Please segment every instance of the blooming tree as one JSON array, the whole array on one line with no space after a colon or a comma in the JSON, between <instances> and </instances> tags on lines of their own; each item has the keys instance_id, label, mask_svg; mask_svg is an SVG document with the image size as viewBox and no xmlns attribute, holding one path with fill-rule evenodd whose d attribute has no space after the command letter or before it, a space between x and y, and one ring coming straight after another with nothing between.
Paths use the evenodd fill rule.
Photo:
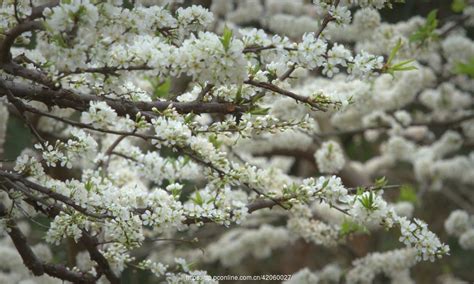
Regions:
<instances>
[{"instance_id":1,"label":"blooming tree","mask_svg":"<svg viewBox=\"0 0 474 284\"><path fill-rule=\"evenodd\" d=\"M456 17L443 20L435 12L394 24L382 22L379 11L399 4L389 0L288 0L202 1L203 7L184 1L60 0L5 0L0 8L0 155L4 145L9 117L23 120L35 141L12 162L3 160L0 170L0 228L1 282L50 283L65 281L77 283L121 283L125 269L148 271L156 280L174 283L214 283L213 274L204 270L210 262L226 268L238 267L249 256L262 261L274 252L301 241L330 248L345 247L353 236L386 229L401 242L398 248L349 259L345 266L330 261L318 272L303 266L287 283L346 282L372 282L380 273L398 283L411 282L409 269L421 261L435 261L449 253L449 247L421 220L413 217L414 204L406 201L436 191L444 193L459 208L447 218L445 228L467 251L474 248L473 194L469 192L474 182L474 154L470 153L474 141L473 80L474 42L467 37L465 27L474 25L474 8L466 1L456 1ZM361 148L369 142L375 148L365 160L355 158L351 147ZM396 191L406 197L399 202L387 196ZM67 257L56 256L58 247L67 248ZM40 241L32 244L29 238L40 233ZM418 192L402 184L415 184Z\"/></svg>"}]
</instances>

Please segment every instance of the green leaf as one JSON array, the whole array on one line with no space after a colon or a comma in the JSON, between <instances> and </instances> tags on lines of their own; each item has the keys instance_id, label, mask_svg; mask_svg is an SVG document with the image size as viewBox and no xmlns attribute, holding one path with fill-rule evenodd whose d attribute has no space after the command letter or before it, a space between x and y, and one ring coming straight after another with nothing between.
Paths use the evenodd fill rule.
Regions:
<instances>
[{"instance_id":1,"label":"green leaf","mask_svg":"<svg viewBox=\"0 0 474 284\"><path fill-rule=\"evenodd\" d=\"M93 184L90 179L84 184L84 186L87 192L90 192L93 188Z\"/></svg>"},{"instance_id":2,"label":"green leaf","mask_svg":"<svg viewBox=\"0 0 474 284\"><path fill-rule=\"evenodd\" d=\"M206 202L206 204L210 204L216 201L216 198L214 197L210 199Z\"/></svg>"},{"instance_id":3,"label":"green leaf","mask_svg":"<svg viewBox=\"0 0 474 284\"><path fill-rule=\"evenodd\" d=\"M391 74L393 77L395 72L414 70L418 69L417 68L416 66L410 65L408 65L416 60L413 59L405 60L392 65L392 62L396 56L403 44L401 39L399 39L393 49L392 49L390 54L385 65L384 64L383 72Z\"/></svg>"},{"instance_id":4,"label":"green leaf","mask_svg":"<svg viewBox=\"0 0 474 284\"><path fill-rule=\"evenodd\" d=\"M216 134L211 134L208 139L210 143L211 142L217 150L218 148L219 150L220 146L224 143L221 141L219 141Z\"/></svg>"},{"instance_id":5,"label":"green leaf","mask_svg":"<svg viewBox=\"0 0 474 284\"><path fill-rule=\"evenodd\" d=\"M195 193L195 197L193 198L192 199L194 203L200 206L201 206L205 203L204 202L199 192L200 191L196 191Z\"/></svg>"},{"instance_id":6,"label":"green leaf","mask_svg":"<svg viewBox=\"0 0 474 284\"><path fill-rule=\"evenodd\" d=\"M416 192L414 187L410 185L403 185L400 190L400 195L399 193L398 201L405 201L410 202L415 204L418 201Z\"/></svg>"},{"instance_id":7,"label":"green leaf","mask_svg":"<svg viewBox=\"0 0 474 284\"><path fill-rule=\"evenodd\" d=\"M172 196L176 199L180 199L179 198L181 194L181 190L178 188L173 188L171 194L172 192Z\"/></svg>"},{"instance_id":8,"label":"green leaf","mask_svg":"<svg viewBox=\"0 0 474 284\"><path fill-rule=\"evenodd\" d=\"M167 98L169 94L169 92L171 88L171 80L170 78L166 78L163 82L160 83L155 85L154 88L153 99L163 98Z\"/></svg>"},{"instance_id":9,"label":"green leaf","mask_svg":"<svg viewBox=\"0 0 474 284\"><path fill-rule=\"evenodd\" d=\"M458 74L463 75L467 75L471 78L474 78L474 57L473 57L471 58L470 58L469 62L465 63L460 63L456 64L455 73Z\"/></svg>"},{"instance_id":10,"label":"green leaf","mask_svg":"<svg viewBox=\"0 0 474 284\"><path fill-rule=\"evenodd\" d=\"M240 85L237 91L236 96L236 100L235 100L238 105L242 100L242 85Z\"/></svg>"},{"instance_id":11,"label":"green leaf","mask_svg":"<svg viewBox=\"0 0 474 284\"><path fill-rule=\"evenodd\" d=\"M184 119L184 122L187 124L191 123L196 116L196 114L192 113L190 113L186 115Z\"/></svg>"},{"instance_id":12,"label":"green leaf","mask_svg":"<svg viewBox=\"0 0 474 284\"><path fill-rule=\"evenodd\" d=\"M183 164L181 165L186 166L191 160L192 159L188 156L184 156L183 159Z\"/></svg>"},{"instance_id":13,"label":"green leaf","mask_svg":"<svg viewBox=\"0 0 474 284\"><path fill-rule=\"evenodd\" d=\"M393 68L393 71L404 71L417 70L418 68L414 66L409 66L405 67L401 67Z\"/></svg>"},{"instance_id":14,"label":"green leaf","mask_svg":"<svg viewBox=\"0 0 474 284\"><path fill-rule=\"evenodd\" d=\"M229 49L230 45L233 35L233 31L226 26L224 28L223 34L220 40L223 46L225 51L226 51Z\"/></svg>"},{"instance_id":15,"label":"green leaf","mask_svg":"<svg viewBox=\"0 0 474 284\"><path fill-rule=\"evenodd\" d=\"M329 183L330 180L328 179L326 179L323 184L321 188L321 190L325 189Z\"/></svg>"},{"instance_id":16,"label":"green leaf","mask_svg":"<svg viewBox=\"0 0 474 284\"><path fill-rule=\"evenodd\" d=\"M270 108L261 108L259 107L255 106L250 109L249 113L253 115L267 115L269 112Z\"/></svg>"},{"instance_id":17,"label":"green leaf","mask_svg":"<svg viewBox=\"0 0 474 284\"><path fill-rule=\"evenodd\" d=\"M283 188L283 191L284 195L292 195L298 192L299 187L295 184L291 184L290 186L287 186Z\"/></svg>"},{"instance_id":18,"label":"green leaf","mask_svg":"<svg viewBox=\"0 0 474 284\"><path fill-rule=\"evenodd\" d=\"M397 43L393 49L392 49L386 64L389 65L390 65L393 60L401 47L402 47L403 44L401 39L400 38L397 42Z\"/></svg>"},{"instance_id":19,"label":"green leaf","mask_svg":"<svg viewBox=\"0 0 474 284\"><path fill-rule=\"evenodd\" d=\"M360 232L364 232L364 233L368 232L367 228L359 224L348 219L347 219L342 222L339 234L342 237L344 237L350 234Z\"/></svg>"},{"instance_id":20,"label":"green leaf","mask_svg":"<svg viewBox=\"0 0 474 284\"><path fill-rule=\"evenodd\" d=\"M63 48L68 48L68 46L66 42L63 38L62 35L58 34L54 34L52 38L51 37L52 41L52 42L56 43L59 46Z\"/></svg>"},{"instance_id":21,"label":"green leaf","mask_svg":"<svg viewBox=\"0 0 474 284\"><path fill-rule=\"evenodd\" d=\"M387 181L386 177L382 177L375 180L375 188L380 189L387 185Z\"/></svg>"},{"instance_id":22,"label":"green leaf","mask_svg":"<svg viewBox=\"0 0 474 284\"><path fill-rule=\"evenodd\" d=\"M402 61L392 66L393 69L410 68L418 69L414 66L405 66L413 62L415 62L415 60L414 59L410 59L408 60Z\"/></svg>"},{"instance_id":23,"label":"green leaf","mask_svg":"<svg viewBox=\"0 0 474 284\"><path fill-rule=\"evenodd\" d=\"M451 3L451 8L455 13L459 13L463 12L463 11L467 5L466 0L453 0L452 5Z\"/></svg>"},{"instance_id":24,"label":"green leaf","mask_svg":"<svg viewBox=\"0 0 474 284\"><path fill-rule=\"evenodd\" d=\"M254 65L250 70L250 75L254 76L255 74L256 76L257 72L261 70L261 68L260 63L258 63Z\"/></svg>"},{"instance_id":25,"label":"green leaf","mask_svg":"<svg viewBox=\"0 0 474 284\"><path fill-rule=\"evenodd\" d=\"M431 10L427 17L427 25L431 27L436 27L438 23L437 18L437 9Z\"/></svg>"},{"instance_id":26,"label":"green leaf","mask_svg":"<svg viewBox=\"0 0 474 284\"><path fill-rule=\"evenodd\" d=\"M253 104L257 103L258 101L264 97L264 94L262 93L258 93L260 94L257 94L250 99L250 102Z\"/></svg>"},{"instance_id":27,"label":"green leaf","mask_svg":"<svg viewBox=\"0 0 474 284\"><path fill-rule=\"evenodd\" d=\"M374 211L378 209L374 202L375 200L375 196L373 192L368 192L370 193L361 196L358 200L363 206L365 208L369 211Z\"/></svg>"},{"instance_id":28,"label":"green leaf","mask_svg":"<svg viewBox=\"0 0 474 284\"><path fill-rule=\"evenodd\" d=\"M386 72L394 76L394 73L397 72L413 70L417 70L418 69L417 67L412 65L408 66L407 65L415 61L416 60L410 59L412 60L408 60L400 62L392 66L388 66Z\"/></svg>"},{"instance_id":29,"label":"green leaf","mask_svg":"<svg viewBox=\"0 0 474 284\"><path fill-rule=\"evenodd\" d=\"M427 17L426 20L425 24L418 29L418 30L411 34L409 38L410 42L419 42L423 43L427 40L432 39L434 40L438 38L438 35L435 31L438 25L437 14L437 9L435 9L430 12Z\"/></svg>"}]
</instances>

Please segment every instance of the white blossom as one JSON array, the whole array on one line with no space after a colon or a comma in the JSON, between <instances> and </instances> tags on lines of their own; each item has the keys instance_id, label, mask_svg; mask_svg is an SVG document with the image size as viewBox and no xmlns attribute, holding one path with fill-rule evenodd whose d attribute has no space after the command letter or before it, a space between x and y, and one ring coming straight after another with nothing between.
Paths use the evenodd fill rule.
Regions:
<instances>
[{"instance_id":1,"label":"white blossom","mask_svg":"<svg viewBox=\"0 0 474 284\"><path fill-rule=\"evenodd\" d=\"M320 149L317 150L314 155L319 169L322 173L336 173L340 171L344 167L345 161L344 155L341 147L337 142L331 141L327 141L322 144Z\"/></svg>"}]
</instances>

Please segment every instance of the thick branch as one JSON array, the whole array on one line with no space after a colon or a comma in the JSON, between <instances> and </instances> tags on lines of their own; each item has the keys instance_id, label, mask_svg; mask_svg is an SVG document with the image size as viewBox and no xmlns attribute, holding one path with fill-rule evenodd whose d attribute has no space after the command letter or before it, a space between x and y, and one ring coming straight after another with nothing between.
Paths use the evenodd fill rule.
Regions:
<instances>
[{"instance_id":1,"label":"thick branch","mask_svg":"<svg viewBox=\"0 0 474 284\"><path fill-rule=\"evenodd\" d=\"M38 101L43 103L50 107L57 106L61 108L71 108L80 111L88 111L91 102L96 101L104 101L120 115L123 116L128 115L133 118L140 112L150 118L151 116L145 114L155 108L160 111L167 109L171 104L180 113L217 113L226 114L241 113L248 110L248 106L241 106L230 103L213 103L191 102L176 102L166 101L144 102L134 102L126 100L121 100L102 97L93 95L81 94L62 89L58 90L54 90L42 87L13 82L0 79L0 84L11 91L14 96L22 99ZM6 91L0 87L0 96L5 95Z\"/></svg>"},{"instance_id":2,"label":"thick branch","mask_svg":"<svg viewBox=\"0 0 474 284\"><path fill-rule=\"evenodd\" d=\"M34 264L36 270L38 264L35 260L35 256L29 247L25 248L26 240L23 235L23 240L18 237L18 242L21 247L17 248L21 255L25 254L26 260L25 265L37 275L41 275L45 272L52 276L77 283L91 283L95 282L95 278L91 275L87 274L78 274L70 271L66 268L59 265L46 264L44 265L40 263L41 267L36 273L33 270L30 263ZM87 232L83 230L80 240L84 245L88 251L92 260L96 261L101 271L111 283L120 283L120 279L113 272L107 260L97 248L98 242L96 238L92 236ZM53 204L50 208L45 208L41 206L37 206L37 200L25 199L25 201L41 212L45 213L48 217L53 218L62 211L61 207ZM0 217L3 217L7 215L7 211L0 202ZM18 233L14 236L17 237ZM41 274L37 274L37 273L41 272Z\"/></svg>"},{"instance_id":3,"label":"thick branch","mask_svg":"<svg viewBox=\"0 0 474 284\"><path fill-rule=\"evenodd\" d=\"M68 269L64 266L62 265L45 263L43 266L44 271L49 275L63 280L70 281L74 283L94 283L97 281L96 280L93 275L84 273L79 273L73 272Z\"/></svg>"},{"instance_id":4,"label":"thick branch","mask_svg":"<svg viewBox=\"0 0 474 284\"><path fill-rule=\"evenodd\" d=\"M7 63L11 58L10 50L14 43L17 38L22 34L29 31L39 30L43 28L42 22L38 21L27 21L21 23L14 27L6 33L4 39L0 43L0 63Z\"/></svg>"},{"instance_id":5,"label":"thick branch","mask_svg":"<svg viewBox=\"0 0 474 284\"><path fill-rule=\"evenodd\" d=\"M42 21L36 19L40 18L46 8L51 8L59 4L59 0L54 0L49 3L35 7L32 10L31 14L27 19L6 32L4 39L0 43L0 63L6 63L10 61L10 50L14 43L17 38L22 34L29 31L40 30L44 28Z\"/></svg>"},{"instance_id":6,"label":"thick branch","mask_svg":"<svg viewBox=\"0 0 474 284\"><path fill-rule=\"evenodd\" d=\"M8 233L12 240L18 252L22 258L25 265L34 275L39 276L44 274L44 270L42 265L40 261L36 256L28 244L26 238L13 220L9 219L7 223L8 229ZM2 203L0 203L0 217L4 218L8 218L8 211Z\"/></svg>"},{"instance_id":7,"label":"thick branch","mask_svg":"<svg viewBox=\"0 0 474 284\"><path fill-rule=\"evenodd\" d=\"M87 232L83 231L82 236L80 240L84 245L88 251L92 260L94 260L98 265L102 272L106 277L109 281L109 282L113 284L121 282L119 277L113 272L107 260L97 248L98 241L94 237L90 236Z\"/></svg>"},{"instance_id":8,"label":"thick branch","mask_svg":"<svg viewBox=\"0 0 474 284\"><path fill-rule=\"evenodd\" d=\"M54 82L50 80L47 75L42 72L34 70L28 69L16 63L16 62L11 61L4 64L0 64L0 68L7 73L12 75L21 77L46 86L51 89L57 89L57 88Z\"/></svg>"},{"instance_id":9,"label":"thick branch","mask_svg":"<svg viewBox=\"0 0 474 284\"><path fill-rule=\"evenodd\" d=\"M13 242L25 265L35 276L40 276L45 273L51 276L64 280L70 281L74 283L94 283L95 279L92 275L85 273L79 273L73 272L61 265L44 263L36 256L31 248L28 244L25 236L18 227L16 223L11 219L9 219L7 224L9 229L8 233ZM0 218L8 218L8 211L2 203L0 203Z\"/></svg>"},{"instance_id":10,"label":"thick branch","mask_svg":"<svg viewBox=\"0 0 474 284\"><path fill-rule=\"evenodd\" d=\"M113 66L94 67L88 68L80 68L70 71L64 71L62 75L58 78L63 78L73 74L95 73L99 74L116 76L118 71L140 71L153 70L153 68L146 65L139 65L137 66L129 66L127 67L117 66L111 67Z\"/></svg>"},{"instance_id":11,"label":"thick branch","mask_svg":"<svg viewBox=\"0 0 474 284\"><path fill-rule=\"evenodd\" d=\"M33 20L42 17L44 10L48 8L52 8L58 5L60 1L58 0L54 0L49 3L33 7L31 14L28 19L31 20Z\"/></svg>"}]
</instances>

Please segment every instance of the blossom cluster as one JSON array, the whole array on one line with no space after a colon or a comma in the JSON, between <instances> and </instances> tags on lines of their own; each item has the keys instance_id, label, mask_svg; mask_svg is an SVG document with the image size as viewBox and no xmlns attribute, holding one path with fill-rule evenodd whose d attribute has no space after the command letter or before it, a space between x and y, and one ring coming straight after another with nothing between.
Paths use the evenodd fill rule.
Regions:
<instances>
[{"instance_id":1,"label":"blossom cluster","mask_svg":"<svg viewBox=\"0 0 474 284\"><path fill-rule=\"evenodd\" d=\"M470 250L474 249L474 229L473 216L468 214L466 211L460 210L454 210L445 221L444 225L447 233L451 235L459 238L459 244L463 249Z\"/></svg>"}]
</instances>

